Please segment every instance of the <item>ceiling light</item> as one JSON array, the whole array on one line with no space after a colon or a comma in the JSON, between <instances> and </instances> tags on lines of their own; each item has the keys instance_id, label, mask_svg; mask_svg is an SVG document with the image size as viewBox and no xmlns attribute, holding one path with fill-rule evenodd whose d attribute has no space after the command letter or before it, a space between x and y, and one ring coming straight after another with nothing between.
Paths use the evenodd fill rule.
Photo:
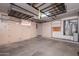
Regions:
<instances>
[{"instance_id":1,"label":"ceiling light","mask_svg":"<svg viewBox=\"0 0 79 59\"><path fill-rule=\"evenodd\" d=\"M49 12L45 12L46 15L50 15L50 13Z\"/></svg>"},{"instance_id":2,"label":"ceiling light","mask_svg":"<svg viewBox=\"0 0 79 59\"><path fill-rule=\"evenodd\" d=\"M42 14L41 17L46 17L46 15L44 14Z\"/></svg>"}]
</instances>

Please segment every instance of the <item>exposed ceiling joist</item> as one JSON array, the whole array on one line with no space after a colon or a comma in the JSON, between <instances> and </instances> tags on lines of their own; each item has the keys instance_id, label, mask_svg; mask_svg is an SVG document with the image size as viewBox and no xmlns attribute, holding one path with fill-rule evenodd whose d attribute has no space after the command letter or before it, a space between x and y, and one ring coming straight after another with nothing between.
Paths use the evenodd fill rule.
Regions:
<instances>
[{"instance_id":1,"label":"exposed ceiling joist","mask_svg":"<svg viewBox=\"0 0 79 59\"><path fill-rule=\"evenodd\" d=\"M49 17L50 17L54 20L57 19L52 17L53 16L55 16L66 12L64 3L54 3L42 9L41 12L42 13ZM40 9L36 7L32 4L34 3L31 4L29 4L37 10ZM44 12L42 11L47 9L49 10L48 11ZM50 10L52 10L50 13L49 9ZM50 8L51 6L52 8ZM51 9L55 9L53 10ZM40 5L41 5L41 4L40 3ZM60 7L61 7L61 8L60 9ZM64 12L64 10L65 10L65 11ZM52 13L53 12L55 13ZM49 13L49 14L48 15L48 13Z\"/></svg>"},{"instance_id":2,"label":"exposed ceiling joist","mask_svg":"<svg viewBox=\"0 0 79 59\"><path fill-rule=\"evenodd\" d=\"M34 8L38 11L40 10L36 7L28 3L28 5L29 5ZM45 13L41 11L40 12L42 13L49 17L50 16ZM56 20L54 18L51 19Z\"/></svg>"},{"instance_id":3,"label":"exposed ceiling joist","mask_svg":"<svg viewBox=\"0 0 79 59\"><path fill-rule=\"evenodd\" d=\"M57 4L53 4L53 6L50 6L49 9L47 8L43 9L45 10L44 12L50 11L51 10L55 8L61 4L59 3ZM44 9L48 9L49 10L47 10ZM50 9L50 7L51 7L51 8Z\"/></svg>"},{"instance_id":4,"label":"exposed ceiling joist","mask_svg":"<svg viewBox=\"0 0 79 59\"><path fill-rule=\"evenodd\" d=\"M21 19L23 19L28 20L25 18L30 17L28 18L32 17L32 16L25 14L22 13L11 9L8 15L11 16Z\"/></svg>"},{"instance_id":5,"label":"exposed ceiling joist","mask_svg":"<svg viewBox=\"0 0 79 59\"><path fill-rule=\"evenodd\" d=\"M66 12L66 9L64 3L61 3L61 4L56 4L56 6L52 6L53 8L51 9L51 11L49 10L48 11L51 15L49 15L51 17L51 15L53 16L55 16ZM45 11L46 12L46 11ZM53 14L53 15L52 14Z\"/></svg>"},{"instance_id":6,"label":"exposed ceiling joist","mask_svg":"<svg viewBox=\"0 0 79 59\"><path fill-rule=\"evenodd\" d=\"M28 12L37 16L38 16L38 15L30 11L25 9L20 6L16 5L18 4L11 3L11 5L13 5L22 9Z\"/></svg>"},{"instance_id":7,"label":"exposed ceiling joist","mask_svg":"<svg viewBox=\"0 0 79 59\"><path fill-rule=\"evenodd\" d=\"M43 3L36 8L38 8L44 5L46 3Z\"/></svg>"},{"instance_id":8,"label":"exposed ceiling joist","mask_svg":"<svg viewBox=\"0 0 79 59\"><path fill-rule=\"evenodd\" d=\"M39 12L39 7L43 7L40 9L40 11L43 14L47 16L46 18L48 17L48 18L51 18L53 20L57 19L54 16L64 13L66 10L65 10L65 6L64 3L53 3L53 4L51 3L51 4L41 3L41 4L39 3L38 4L35 4L35 3L25 3L23 4L21 3L21 4L18 4L18 3L12 3L12 5L15 5L17 7L21 8L22 9L26 11L30 11L29 13L33 14L33 16L35 15L37 17L38 16L38 12ZM26 16L22 14L19 17L22 17L22 19L28 19L32 17ZM41 20L38 20L37 18L35 18L36 19L36 21L39 21L40 22ZM20 13L16 13L15 17L18 14ZM43 18L41 18L44 23L45 20L43 21ZM38 7L35 7L36 5L38 5ZM43 11L43 10L46 10L46 11ZM50 8L51 6L52 8ZM30 10L31 8L32 10ZM47 11L46 9L48 9ZM45 5L43 6L43 5ZM52 10L52 9L54 9ZM49 12L47 13L47 12ZM48 14L48 13L50 13ZM39 5L38 5L39 4ZM50 10L51 10L51 11ZM65 10L65 11L64 10ZM23 16L23 17L22 17ZM34 17L33 17L34 18ZM47 21L48 21L48 20Z\"/></svg>"},{"instance_id":9,"label":"exposed ceiling joist","mask_svg":"<svg viewBox=\"0 0 79 59\"><path fill-rule=\"evenodd\" d=\"M46 9L51 7L51 6L55 4L52 4L46 7L41 10L42 11Z\"/></svg>"}]
</instances>

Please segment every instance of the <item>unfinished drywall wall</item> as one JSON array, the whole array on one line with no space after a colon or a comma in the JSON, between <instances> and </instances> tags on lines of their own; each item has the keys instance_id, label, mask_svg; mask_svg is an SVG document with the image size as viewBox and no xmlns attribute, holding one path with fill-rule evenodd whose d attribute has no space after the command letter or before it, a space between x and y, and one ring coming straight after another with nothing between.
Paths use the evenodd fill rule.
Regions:
<instances>
[{"instance_id":1,"label":"unfinished drywall wall","mask_svg":"<svg viewBox=\"0 0 79 59\"><path fill-rule=\"evenodd\" d=\"M10 21L1 21L0 19L0 45L5 44L16 42L20 41L25 40L36 37L37 36L36 27L36 23L35 22L31 22L31 25L30 26L24 25L22 25L16 22Z\"/></svg>"},{"instance_id":2,"label":"unfinished drywall wall","mask_svg":"<svg viewBox=\"0 0 79 59\"><path fill-rule=\"evenodd\" d=\"M42 23L37 23L37 33L38 37L40 35L42 35Z\"/></svg>"},{"instance_id":3,"label":"unfinished drywall wall","mask_svg":"<svg viewBox=\"0 0 79 59\"><path fill-rule=\"evenodd\" d=\"M50 38L51 36L51 22L45 22L47 23L43 23L42 26L42 36L45 37Z\"/></svg>"},{"instance_id":4,"label":"unfinished drywall wall","mask_svg":"<svg viewBox=\"0 0 79 59\"><path fill-rule=\"evenodd\" d=\"M73 36L69 36L63 35L63 24L64 26L63 21L66 20L71 20L69 19L73 20L71 19L77 19L79 17L77 16L71 16L73 17L69 17L61 19L55 21L43 23L42 26L42 36L45 37L52 38L52 37L65 39L69 40L73 40ZM51 31L53 30L52 27L56 27L54 26L59 27L61 26L61 31L55 32Z\"/></svg>"}]
</instances>

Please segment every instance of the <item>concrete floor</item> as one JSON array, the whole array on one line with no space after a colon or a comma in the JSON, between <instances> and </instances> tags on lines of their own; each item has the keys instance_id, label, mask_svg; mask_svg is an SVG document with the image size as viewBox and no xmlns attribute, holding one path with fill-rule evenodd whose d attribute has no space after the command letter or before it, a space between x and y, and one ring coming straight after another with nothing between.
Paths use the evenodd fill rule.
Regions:
<instances>
[{"instance_id":1,"label":"concrete floor","mask_svg":"<svg viewBox=\"0 0 79 59\"><path fill-rule=\"evenodd\" d=\"M15 56L77 56L79 51L79 46L78 45L65 42L63 42L55 40L48 39L39 37L38 38L34 38L30 40L27 40L15 43L5 45L1 46L0 47L0 55L5 56L3 55L7 55L8 57L8 55Z\"/></svg>"}]
</instances>

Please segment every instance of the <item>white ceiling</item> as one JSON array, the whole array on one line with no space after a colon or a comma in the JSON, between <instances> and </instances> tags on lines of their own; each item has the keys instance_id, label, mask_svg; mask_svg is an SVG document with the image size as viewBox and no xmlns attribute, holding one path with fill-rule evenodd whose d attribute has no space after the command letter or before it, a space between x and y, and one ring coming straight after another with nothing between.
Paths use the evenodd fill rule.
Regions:
<instances>
[{"instance_id":1,"label":"white ceiling","mask_svg":"<svg viewBox=\"0 0 79 59\"><path fill-rule=\"evenodd\" d=\"M79 3L65 3L65 4L67 8L67 13L64 13L57 16L57 18L69 17L70 16L77 15L77 14L79 11ZM28 5L25 3L14 3L19 6L32 12L38 15L38 11L32 7ZM9 7L10 9L10 4L8 3L0 3L0 11L2 12L6 12L7 14ZM44 18L46 19L43 18L42 20L46 20L50 19L51 21L51 18ZM49 4L43 6L39 8L41 8L41 9L47 6L47 5L51 5ZM33 14L26 12L27 13L30 15L31 15L35 16ZM20 10L19 9L19 11L20 11Z\"/></svg>"}]
</instances>

